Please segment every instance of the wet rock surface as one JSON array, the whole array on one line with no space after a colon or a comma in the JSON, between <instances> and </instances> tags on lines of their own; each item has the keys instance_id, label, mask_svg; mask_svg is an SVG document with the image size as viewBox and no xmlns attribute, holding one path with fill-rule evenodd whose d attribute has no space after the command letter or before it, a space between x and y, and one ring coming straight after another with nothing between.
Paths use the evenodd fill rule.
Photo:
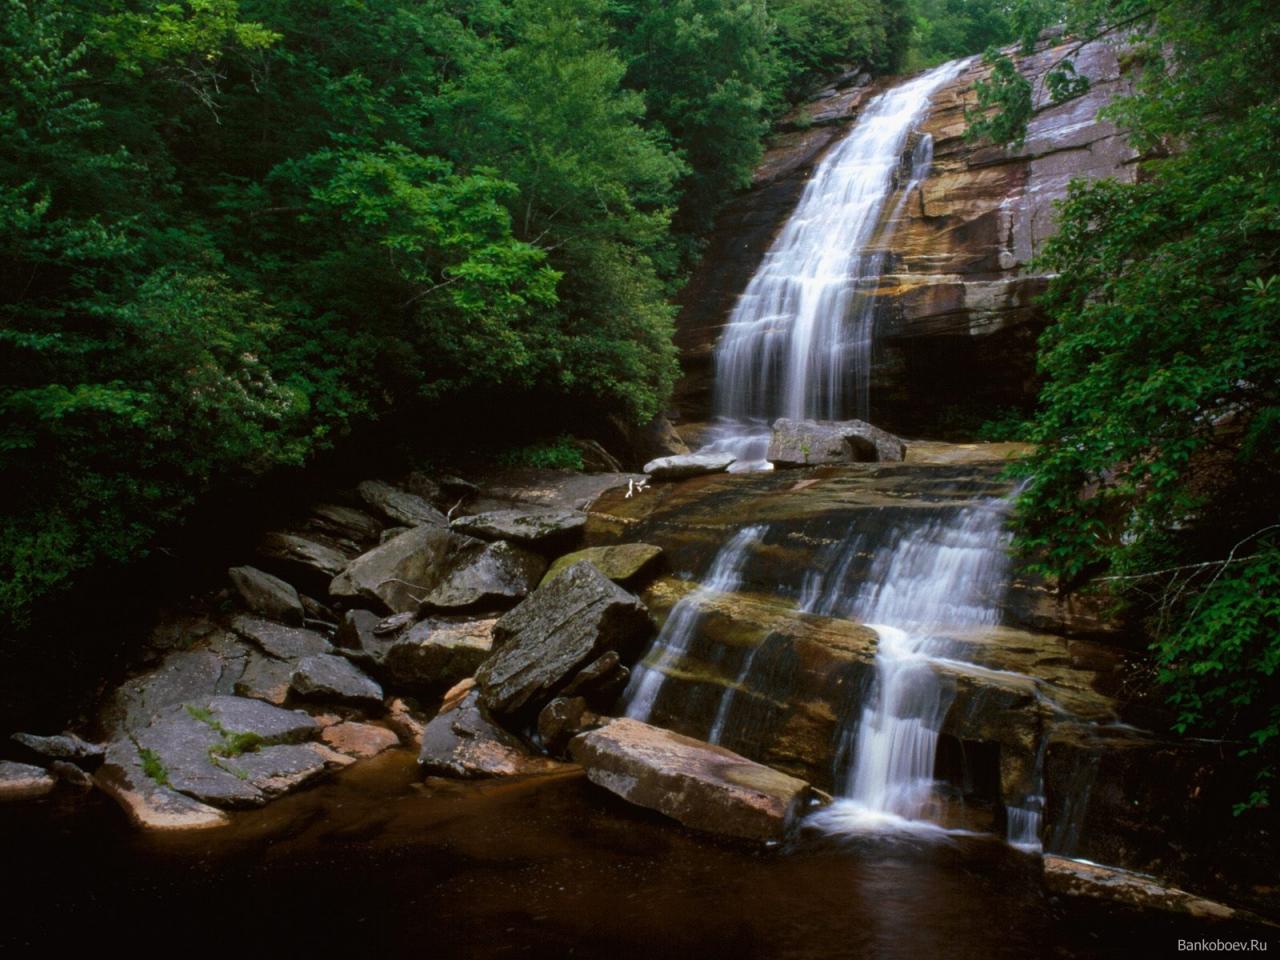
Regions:
<instances>
[{"instance_id":1,"label":"wet rock surface","mask_svg":"<svg viewBox=\"0 0 1280 960\"><path fill-rule=\"evenodd\" d=\"M540 586L544 586L566 569L579 561L589 562L605 576L617 583L624 585L655 569L662 554L662 547L641 543L627 543L609 546L588 548L564 555L553 562L542 579Z\"/></svg>"},{"instance_id":2,"label":"wet rock surface","mask_svg":"<svg viewBox=\"0 0 1280 960\"><path fill-rule=\"evenodd\" d=\"M1075 43L1062 38L1043 42L1027 57L1011 50L1022 74L1030 79L1036 98L1025 144L1014 150L966 140L964 110L976 107L974 84L991 72L978 58L938 92L918 134L932 138L932 170L912 195L892 197L877 233L886 257L875 308L876 349L871 370L871 420L903 433L944 434L966 418L974 428L1001 408L1030 403L1036 387L1035 347L1044 319L1033 299L1043 291L1047 278L1030 270L1030 261L1054 228L1053 202L1064 197L1072 177L1133 179L1138 155L1112 123L1097 120L1098 109L1133 88L1123 42L1093 41L1074 51ZM744 290L779 227L794 208L815 163L843 135L864 101L858 91L830 91L796 113L820 116L827 125L786 131L776 138L756 171L755 188L729 202L716 221L703 260L681 292L676 337L684 373L676 398L685 419L700 420L711 412L714 346L739 294ZM1043 77L1068 52L1090 84L1088 95L1052 104Z\"/></svg>"},{"instance_id":3,"label":"wet rock surface","mask_svg":"<svg viewBox=\"0 0 1280 960\"><path fill-rule=\"evenodd\" d=\"M444 704L439 714L427 725L422 734L419 762L425 773L467 779L548 773L563 769L564 764L536 754L518 738L491 720L480 704L479 692L469 684Z\"/></svg>"},{"instance_id":4,"label":"wet rock surface","mask_svg":"<svg viewBox=\"0 0 1280 960\"><path fill-rule=\"evenodd\" d=\"M493 630L498 649L475 674L485 708L502 717L534 716L543 705L581 669L611 649L625 656L634 656L654 627L642 602L607 579L589 563L577 563L501 618Z\"/></svg>"},{"instance_id":5,"label":"wet rock surface","mask_svg":"<svg viewBox=\"0 0 1280 960\"><path fill-rule=\"evenodd\" d=\"M810 797L809 784L739 756L728 750L630 719L618 719L595 731L577 736L570 745L571 757L585 768L591 781L633 803L659 811L691 828L754 840L782 840Z\"/></svg>"}]
</instances>

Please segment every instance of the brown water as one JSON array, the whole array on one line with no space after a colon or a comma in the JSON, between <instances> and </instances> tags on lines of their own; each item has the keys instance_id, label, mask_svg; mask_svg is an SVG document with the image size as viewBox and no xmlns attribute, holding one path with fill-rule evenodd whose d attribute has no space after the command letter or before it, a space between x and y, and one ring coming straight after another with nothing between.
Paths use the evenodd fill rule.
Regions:
<instances>
[{"instance_id":1,"label":"brown water","mask_svg":"<svg viewBox=\"0 0 1280 960\"><path fill-rule=\"evenodd\" d=\"M513 782L420 782L410 755L399 751L353 769L327 785L238 816L229 828L185 836L148 836L131 829L109 801L0 810L0 841L7 877L0 945L41 950L78 944L171 954L216 949L259 955L266 949L370 957L411 955L429 958L575 957L902 958L1146 957L1174 954L1178 939L1267 935L1244 928L1059 900L1043 890L1037 861L994 840L867 841L851 846L808 833L782 849L759 850L685 831L664 818L624 804L575 775Z\"/></svg>"}]
</instances>

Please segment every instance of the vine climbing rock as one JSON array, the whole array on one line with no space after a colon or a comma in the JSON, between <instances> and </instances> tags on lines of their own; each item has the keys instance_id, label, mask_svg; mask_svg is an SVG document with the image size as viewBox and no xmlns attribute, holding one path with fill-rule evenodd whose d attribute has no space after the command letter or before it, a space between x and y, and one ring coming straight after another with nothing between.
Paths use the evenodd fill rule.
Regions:
<instances>
[{"instance_id":1,"label":"vine climbing rock","mask_svg":"<svg viewBox=\"0 0 1280 960\"><path fill-rule=\"evenodd\" d=\"M780 417L773 425L767 459L778 467L857 462L900 462L906 457L906 444L897 437L861 420L835 421L795 420Z\"/></svg>"}]
</instances>

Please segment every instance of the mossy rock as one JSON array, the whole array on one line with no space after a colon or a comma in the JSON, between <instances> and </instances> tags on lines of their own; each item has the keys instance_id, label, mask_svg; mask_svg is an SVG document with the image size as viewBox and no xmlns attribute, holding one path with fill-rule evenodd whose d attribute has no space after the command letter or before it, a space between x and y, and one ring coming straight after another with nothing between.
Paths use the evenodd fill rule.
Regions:
<instances>
[{"instance_id":1,"label":"mossy rock","mask_svg":"<svg viewBox=\"0 0 1280 960\"><path fill-rule=\"evenodd\" d=\"M544 576L539 586L545 586L571 565L584 560L589 562L607 578L621 584L633 581L643 573L652 570L663 551L661 547L644 543L623 544L588 548L564 555L555 561Z\"/></svg>"}]
</instances>

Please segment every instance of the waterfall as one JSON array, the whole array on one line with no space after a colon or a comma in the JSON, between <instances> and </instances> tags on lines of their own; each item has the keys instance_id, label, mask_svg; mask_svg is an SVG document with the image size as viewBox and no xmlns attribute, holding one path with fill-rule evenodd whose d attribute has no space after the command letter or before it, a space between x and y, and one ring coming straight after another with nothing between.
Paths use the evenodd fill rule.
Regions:
<instances>
[{"instance_id":1,"label":"waterfall","mask_svg":"<svg viewBox=\"0 0 1280 960\"><path fill-rule=\"evenodd\" d=\"M740 586L742 569L751 546L758 542L766 528L760 525L743 528L718 551L702 584L677 602L669 614L661 630L636 668L622 696L626 717L648 721L666 677L665 670L678 663L688 650L702 616L699 604L707 597L736 590Z\"/></svg>"},{"instance_id":2,"label":"waterfall","mask_svg":"<svg viewBox=\"0 0 1280 960\"><path fill-rule=\"evenodd\" d=\"M994 499L948 512L923 523L892 531L885 540L896 545L876 554L864 582L851 591L844 581L853 556L867 549L863 538L854 535L818 596L816 610L866 623L878 633L874 683L859 715L848 719L838 757L851 758L842 774L842 795L852 802L835 812L844 821L916 820L924 813L933 791L933 773L938 737L949 703L947 688L935 667L955 652L940 630L996 624L1007 578L1006 500Z\"/></svg>"},{"instance_id":3,"label":"waterfall","mask_svg":"<svg viewBox=\"0 0 1280 960\"><path fill-rule=\"evenodd\" d=\"M867 415L874 292L883 266L884 254L868 252L899 179L897 175L909 136L926 112L932 94L961 71L967 62L956 60L884 92L870 102L845 138L823 158L808 182L798 204L736 304L715 351L715 404L717 423L706 449L736 454L736 470L765 468L770 424L775 417L830 419ZM913 153L907 189L900 192L902 204L931 162L931 145L926 137Z\"/></svg>"}]
</instances>

